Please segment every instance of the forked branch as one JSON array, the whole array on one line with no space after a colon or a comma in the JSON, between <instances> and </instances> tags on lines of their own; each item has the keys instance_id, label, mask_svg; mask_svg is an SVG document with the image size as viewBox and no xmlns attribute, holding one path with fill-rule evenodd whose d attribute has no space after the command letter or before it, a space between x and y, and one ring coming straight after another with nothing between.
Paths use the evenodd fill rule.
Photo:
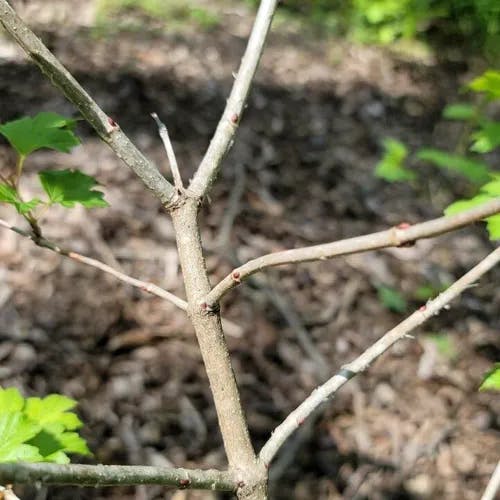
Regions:
<instances>
[{"instance_id":1,"label":"forked branch","mask_svg":"<svg viewBox=\"0 0 500 500\"><path fill-rule=\"evenodd\" d=\"M500 212L500 198L452 216L447 216L414 225L403 224L383 231L324 244L282 251L269 254L251 260L235 269L214 287L204 300L209 307L214 307L224 295L254 273L273 267L288 264L330 259L334 257L390 247L399 247L413 243L420 239L431 238L460 228Z\"/></svg>"},{"instance_id":2,"label":"forked branch","mask_svg":"<svg viewBox=\"0 0 500 500\"><path fill-rule=\"evenodd\" d=\"M0 22L6 30L10 34L55 86L59 88L68 100L74 104L86 120L96 131L105 143L107 143L120 159L136 173L143 182L166 207L170 206L178 197L173 185L163 177L154 164L143 155L122 131L117 123L105 113L69 72L20 18L9 5L6 0L0 0Z\"/></svg>"},{"instance_id":3,"label":"forked branch","mask_svg":"<svg viewBox=\"0 0 500 500\"><path fill-rule=\"evenodd\" d=\"M410 332L436 314L454 299L463 292L484 274L493 268L500 260L500 246L437 297L423 306L394 328L388 332L351 363L343 366L339 372L325 383L314 390L311 395L292 412L286 418L273 432L270 438L260 452L259 457L265 464L269 464L289 436L318 408L333 397L338 390L356 375L364 371L380 356L398 341L408 336Z\"/></svg>"},{"instance_id":4,"label":"forked branch","mask_svg":"<svg viewBox=\"0 0 500 500\"><path fill-rule=\"evenodd\" d=\"M216 177L223 159L230 148L244 109L252 82L260 59L276 8L278 0L261 0L253 28L239 69L224 111L208 148L189 186L189 191L200 199L208 192Z\"/></svg>"},{"instance_id":5,"label":"forked branch","mask_svg":"<svg viewBox=\"0 0 500 500\"><path fill-rule=\"evenodd\" d=\"M143 485L163 485L181 489L197 489L227 491L235 491L238 487L237 481L230 472L214 470L205 470L143 466L103 465L86 465L74 464L62 465L47 463L2 463L0 467L0 484L49 484L105 487L106 486Z\"/></svg>"}]
</instances>

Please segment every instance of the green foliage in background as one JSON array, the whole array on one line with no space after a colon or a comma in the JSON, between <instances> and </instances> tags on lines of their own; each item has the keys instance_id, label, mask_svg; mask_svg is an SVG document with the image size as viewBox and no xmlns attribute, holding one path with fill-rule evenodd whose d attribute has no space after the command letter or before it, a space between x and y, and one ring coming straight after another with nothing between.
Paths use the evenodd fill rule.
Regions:
<instances>
[{"instance_id":1,"label":"green foliage in background","mask_svg":"<svg viewBox=\"0 0 500 500\"><path fill-rule=\"evenodd\" d=\"M403 313L408 310L408 306L407 302L405 298L399 291L392 287L385 285L378 285L377 290L378 298L381 304L386 308L391 311L399 313Z\"/></svg>"},{"instance_id":2,"label":"green foliage in background","mask_svg":"<svg viewBox=\"0 0 500 500\"><path fill-rule=\"evenodd\" d=\"M82 427L82 423L76 414L71 411L76 405L76 401L61 395L53 394L43 398L35 397L24 399L16 388L10 388L4 389L0 387L0 463L21 461L26 462L52 462L60 464L70 463L68 453L87 455L91 454L84 439L79 436L75 431Z\"/></svg>"},{"instance_id":3,"label":"green foliage in background","mask_svg":"<svg viewBox=\"0 0 500 500\"><path fill-rule=\"evenodd\" d=\"M460 103L447 106L442 113L444 118L462 122L464 134L453 152L432 148L423 148L416 152L416 158L461 176L468 180L476 190L476 195L469 199L458 200L445 209L445 214L450 215L466 210L500 196L500 175L493 170L484 155L491 152L500 146L500 121L491 120L487 113L491 103L500 101L500 71L488 70L468 84L466 89L474 93L478 99L475 103ZM390 182L411 180L417 178L418 170L405 164L409 156L407 147L402 142L386 138L382 144L384 151L382 158L375 167L375 175ZM495 215L486 219L488 232L492 240L500 239L500 215Z\"/></svg>"},{"instance_id":4,"label":"green foliage in background","mask_svg":"<svg viewBox=\"0 0 500 500\"><path fill-rule=\"evenodd\" d=\"M20 184L26 159L31 153L43 148L67 153L81 143L74 131L77 120L64 117L55 113L43 112L33 117L25 117L0 125L0 132L17 153L17 161L8 171L0 173L0 202L12 205L20 215L24 217L36 234L40 236L38 221L42 213L49 207L55 204L59 204L67 208L72 208L78 203L87 208L103 207L108 206L101 191L95 189L98 183L94 178L76 170L46 170L39 172L40 187L47 197L45 200L37 197L28 200L21 194Z\"/></svg>"},{"instance_id":5,"label":"green foliage in background","mask_svg":"<svg viewBox=\"0 0 500 500\"><path fill-rule=\"evenodd\" d=\"M194 0L97 0L97 29L108 31L126 30L133 31L141 30L145 28L175 29L179 27L192 24L205 29L210 29L218 25L220 20L216 12L200 7L198 2Z\"/></svg>"},{"instance_id":6,"label":"green foliage in background","mask_svg":"<svg viewBox=\"0 0 500 500\"><path fill-rule=\"evenodd\" d=\"M389 44L402 39L410 40L419 39L426 41L435 35L444 42L451 40L456 44L457 38L464 40L467 47L483 49L484 53L500 54L500 2L496 0L319 0L286 0L281 6L281 11L311 22L336 34L349 37L363 43ZM247 0L250 4L257 5L259 0Z\"/></svg>"}]
</instances>

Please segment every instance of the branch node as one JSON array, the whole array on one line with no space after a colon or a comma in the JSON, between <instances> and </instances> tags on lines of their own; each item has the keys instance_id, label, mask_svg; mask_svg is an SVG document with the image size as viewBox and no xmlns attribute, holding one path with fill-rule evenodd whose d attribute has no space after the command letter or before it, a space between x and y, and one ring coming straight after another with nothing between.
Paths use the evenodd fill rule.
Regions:
<instances>
[{"instance_id":1,"label":"branch node","mask_svg":"<svg viewBox=\"0 0 500 500\"><path fill-rule=\"evenodd\" d=\"M231 275L233 280L237 283L241 283L241 275L239 271L233 271L233 273Z\"/></svg>"},{"instance_id":2,"label":"branch node","mask_svg":"<svg viewBox=\"0 0 500 500\"><path fill-rule=\"evenodd\" d=\"M108 116L107 120L108 120L109 127L106 128L106 131L108 134L109 135L120 128L117 122L112 118Z\"/></svg>"},{"instance_id":3,"label":"branch node","mask_svg":"<svg viewBox=\"0 0 500 500\"><path fill-rule=\"evenodd\" d=\"M230 118L231 123L235 125L238 124L239 119L239 115L237 113L233 113Z\"/></svg>"}]
</instances>

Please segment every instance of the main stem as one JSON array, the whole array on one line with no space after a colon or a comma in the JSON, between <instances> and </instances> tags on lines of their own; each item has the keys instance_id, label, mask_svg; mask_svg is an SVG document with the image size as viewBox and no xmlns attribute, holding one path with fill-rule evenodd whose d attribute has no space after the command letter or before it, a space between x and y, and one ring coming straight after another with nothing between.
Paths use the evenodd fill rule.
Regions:
<instances>
[{"instance_id":1,"label":"main stem","mask_svg":"<svg viewBox=\"0 0 500 500\"><path fill-rule=\"evenodd\" d=\"M211 288L203 255L198 220L198 201L187 198L183 204L171 212L185 285L188 304L188 313L195 330L214 400L221 432L230 468L242 477L242 487L238 493L239 498L260 500L266 498L266 486L267 474L257 459L251 443L248 428L242 407L234 373L231 364L228 350L222 328L219 311L211 311L203 307L203 300Z\"/></svg>"}]
</instances>

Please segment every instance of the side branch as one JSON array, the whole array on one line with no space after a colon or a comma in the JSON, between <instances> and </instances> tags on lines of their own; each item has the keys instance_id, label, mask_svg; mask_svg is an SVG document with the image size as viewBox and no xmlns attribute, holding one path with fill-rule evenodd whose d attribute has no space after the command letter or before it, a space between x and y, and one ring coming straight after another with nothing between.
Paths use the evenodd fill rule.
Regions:
<instances>
[{"instance_id":1,"label":"side branch","mask_svg":"<svg viewBox=\"0 0 500 500\"><path fill-rule=\"evenodd\" d=\"M270 28L278 0L261 0L252 31L227 103L210 144L189 186L189 191L199 198L203 197L208 191L215 180L222 161L224 157L231 147L233 138L242 115L250 88L263 50L266 38Z\"/></svg>"},{"instance_id":2,"label":"side branch","mask_svg":"<svg viewBox=\"0 0 500 500\"><path fill-rule=\"evenodd\" d=\"M0 22L6 30L10 34L55 86L59 88L68 100L74 104L86 120L96 131L103 141L107 143L120 159L136 173L143 182L160 200L167 207L174 202L177 196L175 189L160 173L154 164L144 156L121 130L118 124L104 113L104 112L68 71L21 19L17 15L6 0L0 0Z\"/></svg>"},{"instance_id":3,"label":"side branch","mask_svg":"<svg viewBox=\"0 0 500 500\"><path fill-rule=\"evenodd\" d=\"M431 238L460 228L500 212L500 197L477 207L452 216L446 216L411 226L406 224L386 230L330 243L271 253L251 260L234 270L214 287L207 296L205 301L210 307L214 307L224 295L254 273L273 267L288 264L330 259L334 257L390 247L399 247L413 243L420 239Z\"/></svg>"},{"instance_id":4,"label":"side branch","mask_svg":"<svg viewBox=\"0 0 500 500\"><path fill-rule=\"evenodd\" d=\"M285 419L273 432L271 437L263 447L259 455L260 459L268 465L289 436L317 409L333 397L336 392L351 379L358 374L364 371L380 356L398 341L408 336L410 332L436 314L450 302L464 291L483 275L494 267L500 260L500 246L437 297L423 306L394 328L388 332L362 354L352 362L342 367L340 371L325 383L314 390L310 396L292 412Z\"/></svg>"},{"instance_id":5,"label":"side branch","mask_svg":"<svg viewBox=\"0 0 500 500\"><path fill-rule=\"evenodd\" d=\"M100 270L115 277L119 280L147 292L157 296L172 303L182 310L187 311L187 302L164 289L152 283L139 280L123 273L95 259L87 257L76 252L62 248L55 243L51 241L12 225L1 219L0 220L0 226L9 229L14 232L33 241L37 246L48 249L54 252Z\"/></svg>"},{"instance_id":6,"label":"side branch","mask_svg":"<svg viewBox=\"0 0 500 500\"><path fill-rule=\"evenodd\" d=\"M84 465L76 464L62 465L47 463L5 463L0 465L0 484L33 484L37 483L46 484L88 486L149 485L155 484L168 486L180 489L197 489L227 491L235 491L238 486L236 481L229 472L214 470L203 470L176 468L167 468L147 466L97 465Z\"/></svg>"}]
</instances>

